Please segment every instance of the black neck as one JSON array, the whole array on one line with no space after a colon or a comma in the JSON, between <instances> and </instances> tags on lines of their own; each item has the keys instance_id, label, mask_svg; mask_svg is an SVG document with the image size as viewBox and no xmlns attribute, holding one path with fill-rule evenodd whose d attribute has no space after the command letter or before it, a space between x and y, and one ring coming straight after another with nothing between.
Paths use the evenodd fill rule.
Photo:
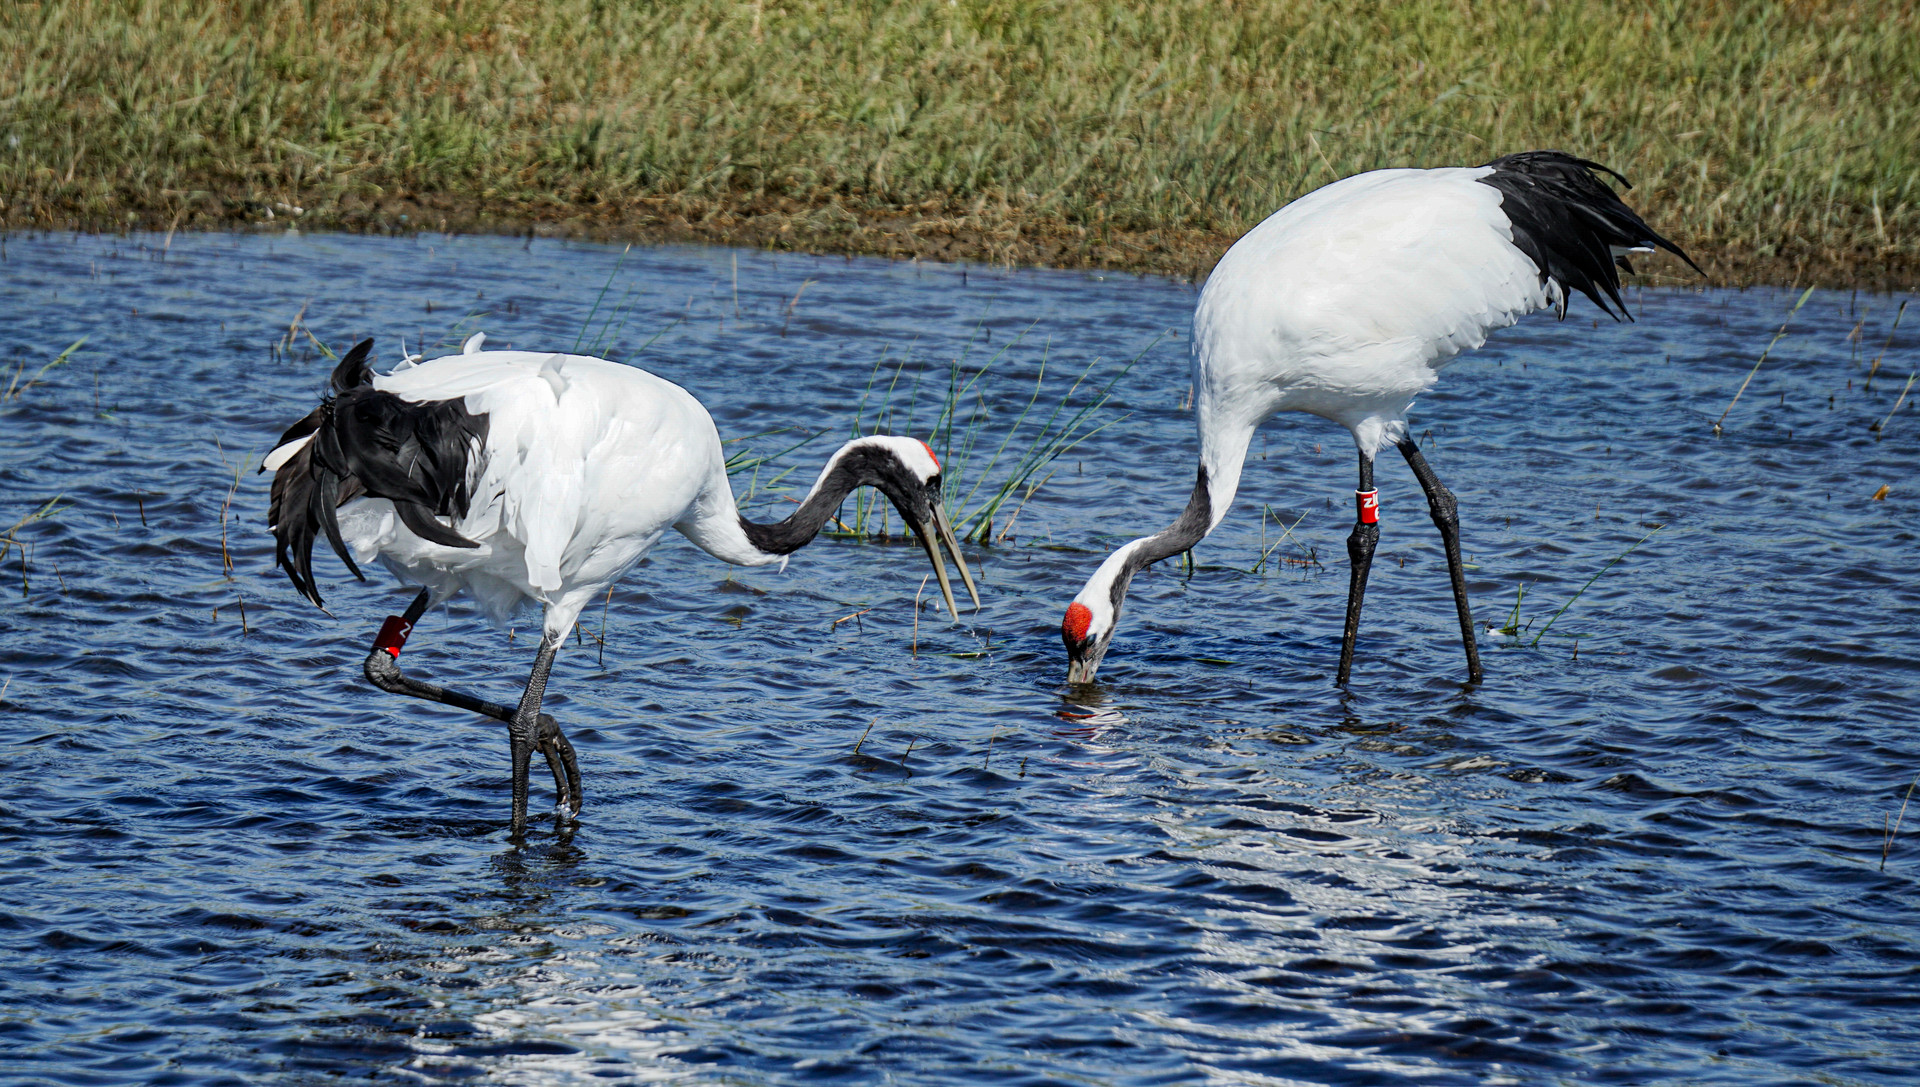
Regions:
<instances>
[{"instance_id":1,"label":"black neck","mask_svg":"<svg viewBox=\"0 0 1920 1087\"><path fill-rule=\"evenodd\" d=\"M1196 483L1187 506L1179 518L1165 530L1149 538L1133 552L1129 565L1134 572L1167 558L1191 549L1206 536L1211 526L1211 500L1206 469L1203 465L1198 469Z\"/></svg>"},{"instance_id":2,"label":"black neck","mask_svg":"<svg viewBox=\"0 0 1920 1087\"><path fill-rule=\"evenodd\" d=\"M761 524L740 517L739 523L749 542L764 553L775 555L789 555L814 539L848 494L861 483L850 458L843 457L809 494L796 511L783 521Z\"/></svg>"}]
</instances>

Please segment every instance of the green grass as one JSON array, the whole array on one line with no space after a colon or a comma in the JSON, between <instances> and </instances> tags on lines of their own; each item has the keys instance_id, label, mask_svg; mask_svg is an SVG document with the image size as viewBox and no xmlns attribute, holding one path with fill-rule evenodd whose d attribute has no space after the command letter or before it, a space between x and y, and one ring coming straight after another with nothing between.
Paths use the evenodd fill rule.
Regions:
<instances>
[{"instance_id":1,"label":"green grass","mask_svg":"<svg viewBox=\"0 0 1920 1087\"><path fill-rule=\"evenodd\" d=\"M72 0L0 5L0 187L9 224L173 227L267 220L357 228L516 227L556 219L614 235L713 238L794 247L1204 271L1226 241L1292 197L1344 175L1380 166L1473 163L1513 150L1556 146L1607 161L1635 178L1634 200L1662 230L1710 261L1717 278L1911 284L1920 265L1920 15L1911 5L1774 2L1316 4L1190 0L1128 5L1067 0L639 4L596 0L237 0L185 6L150 0Z\"/></svg>"}]
</instances>

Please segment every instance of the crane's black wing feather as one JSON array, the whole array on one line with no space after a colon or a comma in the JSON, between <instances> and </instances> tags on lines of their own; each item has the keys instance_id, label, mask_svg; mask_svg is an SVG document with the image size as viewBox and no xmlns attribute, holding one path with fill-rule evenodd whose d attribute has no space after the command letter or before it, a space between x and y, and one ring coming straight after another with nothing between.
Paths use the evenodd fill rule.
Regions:
<instances>
[{"instance_id":1,"label":"crane's black wing feather","mask_svg":"<svg viewBox=\"0 0 1920 1087\"><path fill-rule=\"evenodd\" d=\"M1655 231L1617 196L1595 173L1604 171L1631 189L1625 177L1602 164L1557 151L1532 151L1503 156L1486 164L1493 172L1477 180L1501 192L1501 207L1512 225L1513 243L1537 265L1543 286L1552 280L1560 287L1559 312L1563 318L1570 291L1581 291L1610 316L1632 318L1620 296L1617 268L1633 271L1624 254L1616 257L1612 249L1659 248L1672 252L1701 274L1705 274L1683 250ZM1621 311L1616 316L1608 300Z\"/></svg>"},{"instance_id":2,"label":"crane's black wing feather","mask_svg":"<svg viewBox=\"0 0 1920 1087\"><path fill-rule=\"evenodd\" d=\"M280 445L311 435L313 439L277 470L271 489L269 524L276 538L276 560L298 592L320 606L322 601L311 567L313 542L322 534L355 577L363 577L343 540L335 513L339 506L361 496L389 498L404 525L421 538L450 547L479 547L435 518L463 518L470 506L474 459L484 447L489 422L484 415L471 414L460 399L414 402L374 388L367 358L373 341L367 339L348 352L330 376L331 395L283 435Z\"/></svg>"}]
</instances>

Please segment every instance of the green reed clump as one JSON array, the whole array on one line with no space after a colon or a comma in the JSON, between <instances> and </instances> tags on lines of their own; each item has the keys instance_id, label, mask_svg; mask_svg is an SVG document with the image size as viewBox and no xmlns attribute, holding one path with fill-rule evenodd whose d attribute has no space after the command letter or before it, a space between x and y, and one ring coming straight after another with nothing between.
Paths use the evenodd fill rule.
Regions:
<instances>
[{"instance_id":1,"label":"green reed clump","mask_svg":"<svg viewBox=\"0 0 1920 1087\"><path fill-rule=\"evenodd\" d=\"M1160 341L1157 336L1124 364L1107 366L1105 376L1096 376L1105 361L1095 357L1077 371L1048 381L1050 344L1041 344L1032 386L1023 397L988 394L981 382L1011 366L1011 356L1027 343L1025 331L1005 341L988 359L977 363L967 361L975 340L945 367L918 366L907 376L912 355L905 355L886 373L887 352L877 361L850 422L850 437L881 432L924 436L942 464L943 500L956 536L985 545L1006 538L1018 513L1051 476L1040 475L1053 461L1125 416L1100 417L1116 384ZM886 531L890 509L884 500L864 490L857 495L847 530L857 534ZM929 424L916 419L929 375L942 387Z\"/></svg>"},{"instance_id":2,"label":"green reed clump","mask_svg":"<svg viewBox=\"0 0 1920 1087\"><path fill-rule=\"evenodd\" d=\"M959 361L950 369L948 393L932 429L943 452L948 501L956 535L984 544L992 542L995 517L1019 496L1001 531L1004 537L1015 515L1046 480L1033 480L1041 469L1088 438L1125 417L1114 417L1095 423L1096 414L1109 403L1113 387L1158 341L1157 337L1130 361L1116 369L1096 391L1088 381L1103 360L1091 359L1062 391L1057 388L1043 418L1033 415L1046 387L1047 353L1043 351L1032 390L1011 423L997 424L987 398L975 389L1005 350L963 382L964 372ZM996 425L1005 425L996 444L991 441ZM990 456L983 452L988 444L994 445Z\"/></svg>"},{"instance_id":3,"label":"green reed clump","mask_svg":"<svg viewBox=\"0 0 1920 1087\"><path fill-rule=\"evenodd\" d=\"M397 200L466 200L471 222L505 225L568 213L635 228L670 220L693 234L752 223L774 244L894 251L901 236L971 230L982 253L1196 271L1231 237L1292 197L1349 173L1386 166L1480 162L1520 148L1561 147L1607 161L1636 179L1635 201L1665 232L1734 273L1751 265L1910 280L1920 255L1920 7L1830 0L1518 4L1031 0L788 0L625 5L596 0L221 0L186 6L139 0L46 0L0 5L0 186L9 223L175 226L211 216L369 225L363 214Z\"/></svg>"}]
</instances>

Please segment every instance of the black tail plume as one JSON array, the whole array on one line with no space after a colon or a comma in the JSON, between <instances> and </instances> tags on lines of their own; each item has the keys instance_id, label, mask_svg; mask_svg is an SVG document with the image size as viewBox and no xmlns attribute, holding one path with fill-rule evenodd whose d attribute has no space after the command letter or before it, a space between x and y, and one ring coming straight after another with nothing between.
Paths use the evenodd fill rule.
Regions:
<instances>
[{"instance_id":1,"label":"black tail plume","mask_svg":"<svg viewBox=\"0 0 1920 1087\"><path fill-rule=\"evenodd\" d=\"M298 592L321 607L323 602L311 567L313 542L322 534L353 575L365 580L342 536L336 513L338 507L361 496L391 499L402 523L419 537L448 547L479 547L435 518L466 516L471 499L472 459L484 448L488 419L469 413L460 399L414 402L374 388L367 359L373 343L369 338L344 355L330 376L331 395L281 437L280 446L311 436L309 442L277 469L271 489L269 524L276 538L276 560Z\"/></svg>"},{"instance_id":2,"label":"black tail plume","mask_svg":"<svg viewBox=\"0 0 1920 1087\"><path fill-rule=\"evenodd\" d=\"M1632 318L1620 296L1617 268L1633 271L1624 254L1614 256L1612 249L1659 248L1674 253L1702 276L1706 275L1686 253L1647 224L1595 175L1601 171L1632 187L1625 177L1606 166L1559 151L1532 151L1503 156L1486 164L1494 171L1479 180L1502 193L1502 208L1512 225L1514 244L1537 266L1543 286L1551 280L1560 287L1559 312L1563 318L1570 290L1579 290L1610 316ZM1621 311L1616 316L1608 299Z\"/></svg>"}]
</instances>

